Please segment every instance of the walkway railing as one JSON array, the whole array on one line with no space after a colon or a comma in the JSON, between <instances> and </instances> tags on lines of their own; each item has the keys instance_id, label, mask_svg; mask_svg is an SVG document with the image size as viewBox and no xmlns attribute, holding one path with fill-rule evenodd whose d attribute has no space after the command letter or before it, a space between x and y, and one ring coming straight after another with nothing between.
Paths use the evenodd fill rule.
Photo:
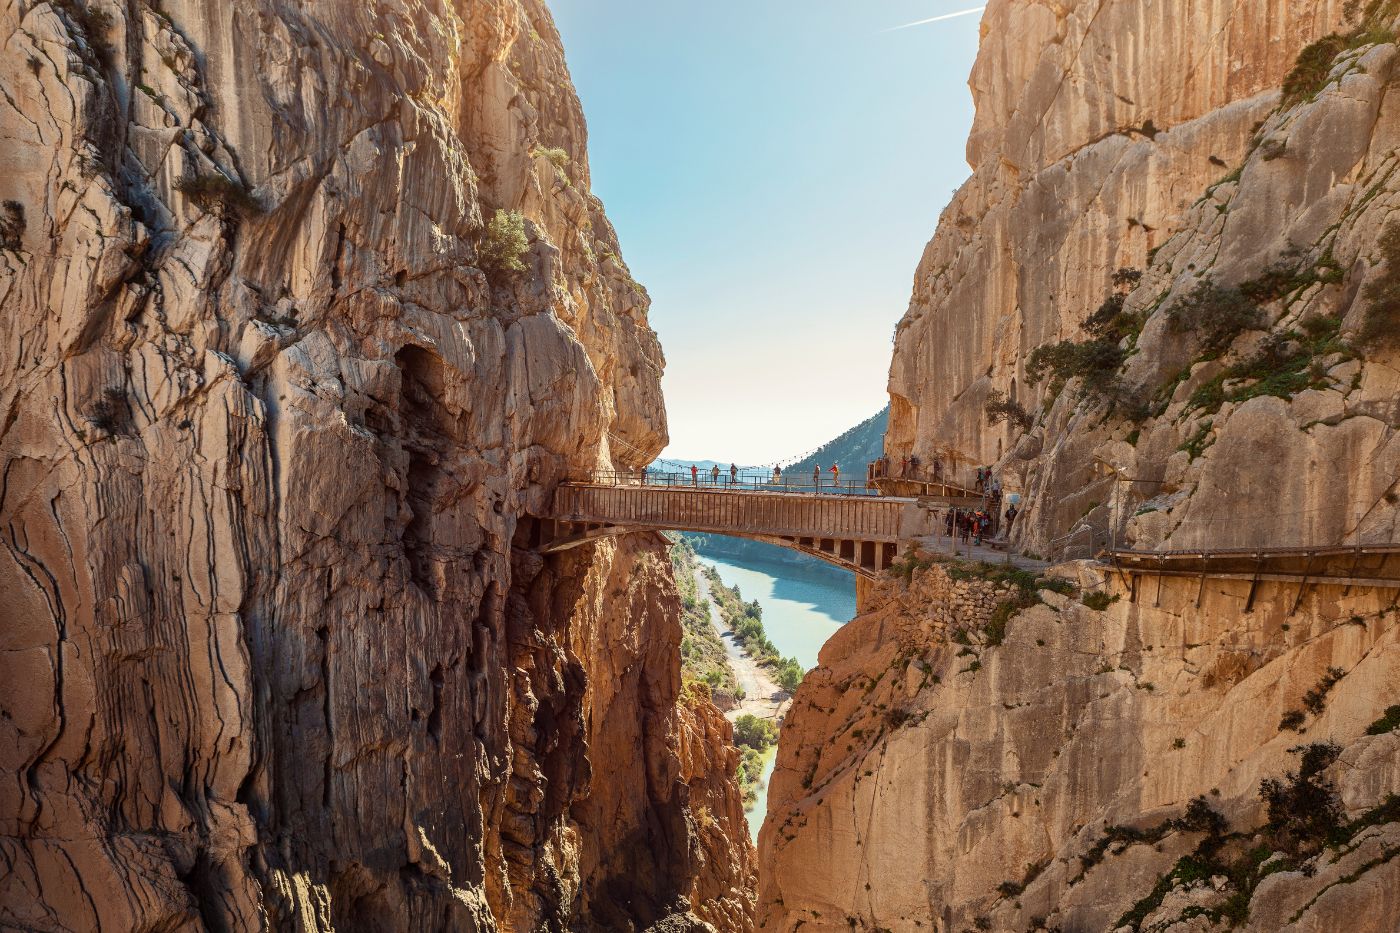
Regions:
<instances>
[{"instance_id":1,"label":"walkway railing","mask_svg":"<svg viewBox=\"0 0 1400 933\"><path fill-rule=\"evenodd\" d=\"M710 471L699 471L694 477L690 473L647 471L601 471L568 480L569 484L617 487L624 486L643 486L692 489L727 492L758 492L771 494L780 493L811 495L879 497L879 490L867 487L864 481L837 480L825 475L818 479L808 475L791 477L784 475L776 482L769 473L739 472L736 476L722 470L717 477Z\"/></svg>"}]
</instances>

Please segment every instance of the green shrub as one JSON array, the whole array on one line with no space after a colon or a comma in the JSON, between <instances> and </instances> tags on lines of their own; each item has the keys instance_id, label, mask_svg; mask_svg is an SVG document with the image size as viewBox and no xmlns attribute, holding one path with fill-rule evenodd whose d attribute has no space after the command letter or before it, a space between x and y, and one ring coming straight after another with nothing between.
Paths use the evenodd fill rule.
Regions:
<instances>
[{"instance_id":1,"label":"green shrub","mask_svg":"<svg viewBox=\"0 0 1400 933\"><path fill-rule=\"evenodd\" d=\"M1335 786L1325 777L1324 772L1340 755L1340 747L1329 743L1314 743L1289 749L1301 758L1298 771L1288 773L1284 780L1268 779L1261 782L1260 795L1267 807L1267 828L1277 847L1294 855L1306 855L1319 851L1341 827L1342 810Z\"/></svg>"},{"instance_id":2,"label":"green shrub","mask_svg":"<svg viewBox=\"0 0 1400 933\"><path fill-rule=\"evenodd\" d=\"M1116 375L1128 353L1116 343L1105 339L1096 339L1086 342L1064 341L1051 345L1036 348L1029 357L1026 368L1027 377L1033 383L1041 383L1048 374L1053 374L1056 382L1062 385L1070 379L1079 378L1085 394L1109 397L1117 387Z\"/></svg>"},{"instance_id":3,"label":"green shrub","mask_svg":"<svg viewBox=\"0 0 1400 933\"><path fill-rule=\"evenodd\" d=\"M205 209L212 209L221 205L241 215L257 215L265 212L261 202L250 193L242 183L231 178L218 171L208 174L197 174L184 177L175 182L174 188L185 195Z\"/></svg>"},{"instance_id":4,"label":"green shrub","mask_svg":"<svg viewBox=\"0 0 1400 933\"><path fill-rule=\"evenodd\" d=\"M22 247L22 238L26 228L25 213L22 204L13 200L6 200L0 206L0 250L19 251Z\"/></svg>"},{"instance_id":5,"label":"green shrub","mask_svg":"<svg viewBox=\"0 0 1400 933\"><path fill-rule=\"evenodd\" d=\"M1293 68L1285 79L1283 87L1283 99L1285 104L1292 105L1312 97L1325 86L1329 74L1338 55L1348 47L1347 39L1336 33L1327 35L1306 47L1300 53Z\"/></svg>"},{"instance_id":6,"label":"green shrub","mask_svg":"<svg viewBox=\"0 0 1400 933\"><path fill-rule=\"evenodd\" d=\"M1167 313L1168 329L1175 333L1198 335L1203 352L1212 356L1221 355L1244 331L1263 328L1266 323L1260 308L1237 288L1222 288L1207 280L1200 283L1193 291L1176 302Z\"/></svg>"},{"instance_id":7,"label":"green shrub","mask_svg":"<svg viewBox=\"0 0 1400 933\"><path fill-rule=\"evenodd\" d=\"M1389 225L1382 236L1379 243L1384 266L1382 272L1365 287L1364 296L1369 306L1357 339L1361 345L1371 347L1394 344L1400 336L1400 221Z\"/></svg>"},{"instance_id":8,"label":"green shrub","mask_svg":"<svg viewBox=\"0 0 1400 933\"><path fill-rule=\"evenodd\" d=\"M795 693L804 677L805 673L800 663L794 658L790 658L783 661L776 673L779 686L790 695Z\"/></svg>"},{"instance_id":9,"label":"green shrub","mask_svg":"<svg viewBox=\"0 0 1400 933\"><path fill-rule=\"evenodd\" d=\"M1034 419L1019 403L1009 400L1003 392L995 390L989 393L985 407L988 424L993 425L1008 423L1018 427L1023 431L1028 431L1034 425Z\"/></svg>"},{"instance_id":10,"label":"green shrub","mask_svg":"<svg viewBox=\"0 0 1400 933\"><path fill-rule=\"evenodd\" d=\"M1400 729L1400 705L1395 705L1387 708L1383 716L1367 728L1367 735L1382 735Z\"/></svg>"},{"instance_id":11,"label":"green shrub","mask_svg":"<svg viewBox=\"0 0 1400 933\"><path fill-rule=\"evenodd\" d=\"M499 208L487 225L478 246L478 264L489 275L500 277L511 273L524 271L526 267L521 257L529 250L529 241L526 233L523 216L517 211L506 211Z\"/></svg>"},{"instance_id":12,"label":"green shrub","mask_svg":"<svg viewBox=\"0 0 1400 933\"><path fill-rule=\"evenodd\" d=\"M1314 715L1320 715L1325 709L1327 696L1331 690L1346 674L1341 668L1331 667L1315 687L1305 693L1302 704Z\"/></svg>"},{"instance_id":13,"label":"green shrub","mask_svg":"<svg viewBox=\"0 0 1400 933\"><path fill-rule=\"evenodd\" d=\"M558 169L562 172L566 170L570 164L571 160L567 152L561 148L541 148L536 150L535 154L546 158Z\"/></svg>"},{"instance_id":14,"label":"green shrub","mask_svg":"<svg viewBox=\"0 0 1400 933\"><path fill-rule=\"evenodd\" d=\"M1213 422L1208 421L1201 425L1195 434L1181 445L1178 449L1189 453L1192 461L1202 456L1205 450L1212 445L1211 434L1213 430Z\"/></svg>"},{"instance_id":15,"label":"green shrub","mask_svg":"<svg viewBox=\"0 0 1400 933\"><path fill-rule=\"evenodd\" d=\"M1107 591L1097 590L1084 593L1081 601L1086 607L1098 611L1105 611L1109 606L1118 601L1119 597L1115 595L1110 595Z\"/></svg>"},{"instance_id":16,"label":"green shrub","mask_svg":"<svg viewBox=\"0 0 1400 933\"><path fill-rule=\"evenodd\" d=\"M734 735L736 744L762 752L777 743L778 731L775 725L770 721L751 714L742 714L734 721Z\"/></svg>"}]
</instances>

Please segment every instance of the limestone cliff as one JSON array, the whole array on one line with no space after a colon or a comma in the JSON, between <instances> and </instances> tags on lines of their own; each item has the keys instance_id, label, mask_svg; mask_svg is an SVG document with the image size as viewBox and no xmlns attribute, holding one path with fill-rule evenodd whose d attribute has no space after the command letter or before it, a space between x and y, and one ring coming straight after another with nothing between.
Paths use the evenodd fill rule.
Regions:
<instances>
[{"instance_id":1,"label":"limestone cliff","mask_svg":"<svg viewBox=\"0 0 1400 933\"><path fill-rule=\"evenodd\" d=\"M739 930L748 924L752 866L722 717L679 692L677 603L660 542L613 542L547 561L523 547L556 482L570 472L647 463L665 443L661 353L600 202L590 194L585 128L552 21L541 0L199 3L19 0L0 6L0 477L0 926L30 929L633 929L679 914Z\"/></svg>"},{"instance_id":2,"label":"limestone cliff","mask_svg":"<svg viewBox=\"0 0 1400 933\"><path fill-rule=\"evenodd\" d=\"M1400 280L1400 96L1399 7L1390 1L1183 2L991 0L972 82L978 113L968 151L975 173L946 210L920 265L891 366L888 453L970 469L993 463L1006 488L1028 497L1013 543L1058 558L1114 545L1146 549L1395 543L1400 469L1397 284ZM1400 737L1400 626L1389 589L1272 582L1250 597L1250 580L1102 577L1087 564L1061 571L1087 601L1010 574L902 563L911 581L888 580L870 612L833 637L799 692L785 727L760 844L762 929L1265 931L1400 929Z\"/></svg>"},{"instance_id":3,"label":"limestone cliff","mask_svg":"<svg viewBox=\"0 0 1400 933\"><path fill-rule=\"evenodd\" d=\"M1144 547L1332 544L1395 540L1398 423L1395 346L1362 346L1374 283L1393 268L1381 236L1400 200L1395 151L1400 132L1393 3L1320 2L1145 4L1092 0L1058 5L1006 0L989 6L972 84L979 111L968 153L977 171L948 208L919 268L909 313L900 326L891 372L890 453L997 465L1007 487L1028 496L1017 539L1027 550L1053 555L1114 542ZM1017 417L989 426L986 403L999 397L1015 403ZM1073 358L1035 355L1071 345L1101 352ZM1317 464L1335 464L1346 479L1323 481ZM1212 331L1204 322L1233 314L1237 325Z\"/></svg>"},{"instance_id":4,"label":"limestone cliff","mask_svg":"<svg viewBox=\"0 0 1400 933\"><path fill-rule=\"evenodd\" d=\"M1385 933L1400 927L1400 706L1400 650L1400 627L1391 592L1319 586L1298 606L1296 584L1261 584L1251 613L1242 617L1238 582L1164 579L1131 600L1116 577L1105 580L1088 564L1064 568L1072 583L1117 600L1099 611L1055 589L1040 590L1038 604L997 625L1007 586L936 563L883 586L877 609L847 625L822 649L821 665L804 680L785 725L761 841L760 923L765 930L1104 931L1316 931L1341 929ZM1330 782L1338 809L1332 826L1298 820L1272 827L1260 782L1287 779L1301 767L1291 748L1335 743L1317 785ZM1302 813L1322 812L1312 799Z\"/></svg>"}]
</instances>

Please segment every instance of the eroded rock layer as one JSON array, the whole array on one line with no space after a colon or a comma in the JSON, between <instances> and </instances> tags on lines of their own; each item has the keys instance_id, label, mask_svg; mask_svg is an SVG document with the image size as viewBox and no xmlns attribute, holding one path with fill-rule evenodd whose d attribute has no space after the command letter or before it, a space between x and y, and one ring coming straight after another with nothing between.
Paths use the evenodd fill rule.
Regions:
<instances>
[{"instance_id":1,"label":"eroded rock layer","mask_svg":"<svg viewBox=\"0 0 1400 933\"><path fill-rule=\"evenodd\" d=\"M743 930L751 917L752 865L722 716L679 692L677 600L657 543L610 543L544 561L524 547L556 481L572 472L647 462L665 443L661 353L600 202L589 193L585 127L550 16L539 0L199 4L25 0L0 7L0 457L0 711L0 926L34 929L640 929L669 916Z\"/></svg>"},{"instance_id":2,"label":"eroded rock layer","mask_svg":"<svg viewBox=\"0 0 1400 933\"><path fill-rule=\"evenodd\" d=\"M975 172L947 209L918 269L910 308L896 335L887 452L896 463L911 454L970 479L973 466L993 464L1006 489L1026 497L1012 545L1058 558L1117 548L1313 547L1397 543L1400 459L1400 186L1399 7L1391 2L1144 3L1127 0L991 0L972 82L978 113L968 153ZM1384 586L1204 577L1102 577L1087 564L1063 571L1079 591L1027 593L1028 579L987 568L900 563L910 576L870 595L873 610L835 635L799 692L784 729L761 845L760 927L767 930L1260 931L1400 929L1400 679L1395 591Z\"/></svg>"},{"instance_id":3,"label":"eroded rock layer","mask_svg":"<svg viewBox=\"0 0 1400 933\"><path fill-rule=\"evenodd\" d=\"M969 152L976 171L948 208L918 270L910 311L901 324L891 370L892 413L888 450L969 470L976 464L995 464L1007 488L1028 497L1016 538L1027 551L1060 556L1114 543L1140 547L1317 546L1395 541L1399 455L1395 342L1363 345L1376 287L1400 262L1383 238L1400 198L1396 161L1400 114L1396 85L1395 4L1318 2L1146 4L1092 0L1058 5L1006 0L990 5L972 84L979 110ZM1097 321L1109 335L1086 354L1035 371L1034 352L1061 343L1091 344L1085 325L1108 300L1123 300L1122 314ZM1218 336L1201 322L1233 313L1244 326ZM992 425L986 406L997 399L1013 402L1013 417Z\"/></svg>"},{"instance_id":4,"label":"eroded rock layer","mask_svg":"<svg viewBox=\"0 0 1400 933\"><path fill-rule=\"evenodd\" d=\"M1070 581L1113 602L1100 611L1052 589L1000 630L976 598L997 586L975 579L950 585L948 571L936 564L881 588L878 608L844 627L822 650L820 666L803 682L785 726L761 839L760 923L763 929L1005 930L1302 931L1341 929L1387 933L1400 923L1400 713L1396 685L1400 680L1400 625L1390 591L1322 585L1299 601L1296 584L1261 583L1249 614L1240 613L1249 581L1143 580L1136 601L1117 577L1105 579L1088 564L1063 568ZM1300 756L1289 749L1332 744L1316 786L1329 788L1337 808L1332 825L1308 822L1328 793L1307 800L1277 827L1260 785L1300 773Z\"/></svg>"}]
</instances>

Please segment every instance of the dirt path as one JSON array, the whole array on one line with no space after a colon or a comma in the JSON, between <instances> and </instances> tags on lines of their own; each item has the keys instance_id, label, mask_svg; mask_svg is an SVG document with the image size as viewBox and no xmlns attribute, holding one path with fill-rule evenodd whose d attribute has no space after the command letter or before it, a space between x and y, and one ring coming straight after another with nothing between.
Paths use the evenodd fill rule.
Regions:
<instances>
[{"instance_id":1,"label":"dirt path","mask_svg":"<svg viewBox=\"0 0 1400 933\"><path fill-rule=\"evenodd\" d=\"M738 684L744 691L746 697L725 715L732 721L746 713L777 722L784 716L791 700L782 692L768 669L759 665L746 653L733 634L725 629L714 600L711 595L708 581L697 563L695 574L698 598L709 601L712 607L711 620L724 645Z\"/></svg>"}]
</instances>

